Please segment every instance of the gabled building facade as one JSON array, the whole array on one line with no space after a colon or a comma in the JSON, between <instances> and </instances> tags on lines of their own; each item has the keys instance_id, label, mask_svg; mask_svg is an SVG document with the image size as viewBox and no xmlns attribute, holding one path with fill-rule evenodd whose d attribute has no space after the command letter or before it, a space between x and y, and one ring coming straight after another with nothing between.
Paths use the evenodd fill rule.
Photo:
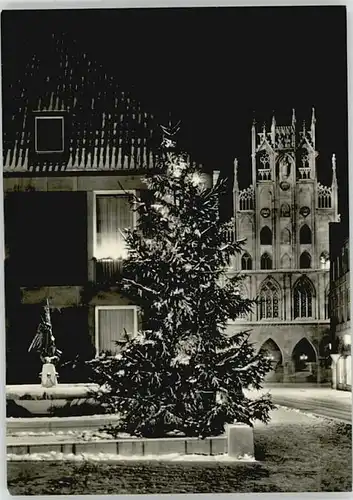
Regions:
<instances>
[{"instance_id":1,"label":"gabled building facade","mask_svg":"<svg viewBox=\"0 0 353 500\"><path fill-rule=\"evenodd\" d=\"M332 385L334 389L346 390L351 391L352 387L351 377L352 373L350 312L351 307L350 300L350 271L349 238L346 230L345 231L342 223L332 223L330 226L330 311L332 343Z\"/></svg>"},{"instance_id":2,"label":"gabled building facade","mask_svg":"<svg viewBox=\"0 0 353 500\"><path fill-rule=\"evenodd\" d=\"M234 266L244 275L244 293L251 298L258 298L258 304L251 314L229 325L230 332L245 328L251 330L251 337L259 349L267 349L275 367L267 379L276 382L322 382L328 379L329 358L328 349L330 324L328 308L329 286L329 223L338 220L338 200L335 156L332 157L332 182L330 187L320 184L317 168L316 133L316 120L313 108L310 127L297 124L294 110L291 123L286 125L278 125L274 116L269 130L264 126L259 132L254 122L251 132L252 149L251 154L252 183L245 189L239 190L236 162L233 195L235 231L237 239L246 239L243 255L238 256Z\"/></svg>"},{"instance_id":3,"label":"gabled building facade","mask_svg":"<svg viewBox=\"0 0 353 500\"><path fill-rule=\"evenodd\" d=\"M7 383L34 383L38 381L38 362L27 350L37 328L41 304L48 297L52 308L53 330L64 361L72 360L78 355L88 358L101 351L115 351L115 342L122 331L133 334L138 328L138 316L136 307L118 294L113 285L126 250L122 230L136 224L135 213L130 207L129 198L132 194L143 196L146 188L142 178L145 174L158 168L158 148L161 143L162 135L158 120L127 93L94 61L71 46L68 53L64 40L52 38L51 50L47 49L44 56L34 55L22 78L13 85L11 102L4 103L3 136L3 178L5 205L5 247L6 315ZM74 374L63 367L60 372L62 382L86 381ZM27 366L19 371L18 366Z\"/></svg>"}]
</instances>

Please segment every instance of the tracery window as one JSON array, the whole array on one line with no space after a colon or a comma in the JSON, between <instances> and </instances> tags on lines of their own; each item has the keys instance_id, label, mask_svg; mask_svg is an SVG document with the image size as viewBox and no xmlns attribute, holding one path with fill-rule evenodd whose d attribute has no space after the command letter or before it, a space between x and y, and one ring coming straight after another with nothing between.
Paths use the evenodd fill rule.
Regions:
<instances>
[{"instance_id":1,"label":"tracery window","mask_svg":"<svg viewBox=\"0 0 353 500\"><path fill-rule=\"evenodd\" d=\"M249 253L244 253L244 254L241 259L241 269L244 270L251 270L252 268L252 259Z\"/></svg>"},{"instance_id":2,"label":"tracery window","mask_svg":"<svg viewBox=\"0 0 353 500\"><path fill-rule=\"evenodd\" d=\"M241 191L240 190L239 197L239 209L242 211L246 211L253 210L254 206L254 193L253 188L252 186L248 188Z\"/></svg>"},{"instance_id":3,"label":"tracery window","mask_svg":"<svg viewBox=\"0 0 353 500\"><path fill-rule=\"evenodd\" d=\"M261 230L260 233L260 244L263 245L272 245L272 232L268 226L264 226Z\"/></svg>"},{"instance_id":4,"label":"tracery window","mask_svg":"<svg viewBox=\"0 0 353 500\"><path fill-rule=\"evenodd\" d=\"M260 302L259 311L260 319L272 319L279 318L279 291L276 285L271 281L267 281L262 287L260 293Z\"/></svg>"},{"instance_id":5,"label":"tracery window","mask_svg":"<svg viewBox=\"0 0 353 500\"><path fill-rule=\"evenodd\" d=\"M318 184L318 207L321 208L332 208L332 191L331 187L325 186L319 183Z\"/></svg>"},{"instance_id":6,"label":"tracery window","mask_svg":"<svg viewBox=\"0 0 353 500\"><path fill-rule=\"evenodd\" d=\"M310 229L307 224L304 224L300 229L300 244L311 244L312 242L312 233Z\"/></svg>"},{"instance_id":7,"label":"tracery window","mask_svg":"<svg viewBox=\"0 0 353 500\"><path fill-rule=\"evenodd\" d=\"M268 270L272 269L272 260L271 256L267 253L264 253L261 257L260 265L261 269L265 270L268 269Z\"/></svg>"},{"instance_id":8,"label":"tracery window","mask_svg":"<svg viewBox=\"0 0 353 500\"><path fill-rule=\"evenodd\" d=\"M313 316L313 289L309 281L307 280L301 280L296 283L294 289L294 318L309 318Z\"/></svg>"}]
</instances>

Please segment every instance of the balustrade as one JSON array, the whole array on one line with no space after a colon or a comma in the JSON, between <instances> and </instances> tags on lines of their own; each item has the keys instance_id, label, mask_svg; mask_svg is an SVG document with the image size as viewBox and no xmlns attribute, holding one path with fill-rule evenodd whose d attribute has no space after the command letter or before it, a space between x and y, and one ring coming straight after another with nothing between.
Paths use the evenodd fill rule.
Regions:
<instances>
[{"instance_id":1,"label":"balustrade","mask_svg":"<svg viewBox=\"0 0 353 500\"><path fill-rule=\"evenodd\" d=\"M117 281L121 273L123 260L119 259L106 258L104 259L100 259L95 261L95 279L96 283L113 283Z\"/></svg>"}]
</instances>

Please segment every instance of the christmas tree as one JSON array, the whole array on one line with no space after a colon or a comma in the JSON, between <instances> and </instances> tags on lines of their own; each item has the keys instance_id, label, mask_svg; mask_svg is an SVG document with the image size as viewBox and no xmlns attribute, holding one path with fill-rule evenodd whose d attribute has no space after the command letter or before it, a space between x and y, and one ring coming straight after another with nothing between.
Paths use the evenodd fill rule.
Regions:
<instances>
[{"instance_id":1,"label":"christmas tree","mask_svg":"<svg viewBox=\"0 0 353 500\"><path fill-rule=\"evenodd\" d=\"M206 187L201 171L183 154L176 151L172 139L167 136L163 150L163 168L160 173L147 177L146 182L150 196L148 200L136 199L132 203L139 216L136 228L125 231L129 257L124 261L120 285L121 293L140 307L141 327L137 335L128 339L116 356L103 355L92 362L96 382L105 388L100 397L107 411L120 413L121 423L110 432L124 431L132 435L155 437L177 432L190 436L206 436L222 434L226 423L241 422L252 425L255 420L269 421L269 413L273 406L267 395L253 401L245 396L244 389L261 387L264 376L271 368L271 361L260 351L257 355L249 339L250 331L229 336L226 331L228 319L235 319L251 310L255 302L241 296L241 276L230 277L227 272L233 256L241 250L241 244L229 242L230 224L222 221L219 214L219 201L226 188L226 181L220 181L213 187Z\"/></svg>"}]
</instances>

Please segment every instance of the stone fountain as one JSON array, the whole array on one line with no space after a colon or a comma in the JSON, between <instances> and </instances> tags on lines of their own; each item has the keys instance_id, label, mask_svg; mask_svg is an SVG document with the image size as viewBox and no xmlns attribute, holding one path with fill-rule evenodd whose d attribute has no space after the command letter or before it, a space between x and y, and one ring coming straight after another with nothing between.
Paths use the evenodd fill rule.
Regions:
<instances>
[{"instance_id":1,"label":"stone fountain","mask_svg":"<svg viewBox=\"0 0 353 500\"><path fill-rule=\"evenodd\" d=\"M7 414L11 417L22 417L49 416L55 414L57 410L66 406L78 405L89 401L93 404L92 395L99 388L94 384L58 384L58 378L59 376L56 367L62 353L56 348L51 322L49 300L47 299L44 305L37 332L28 350L30 352L34 352L38 353L42 362L42 370L40 374L40 384L32 384L12 385L6 386Z\"/></svg>"}]
</instances>

